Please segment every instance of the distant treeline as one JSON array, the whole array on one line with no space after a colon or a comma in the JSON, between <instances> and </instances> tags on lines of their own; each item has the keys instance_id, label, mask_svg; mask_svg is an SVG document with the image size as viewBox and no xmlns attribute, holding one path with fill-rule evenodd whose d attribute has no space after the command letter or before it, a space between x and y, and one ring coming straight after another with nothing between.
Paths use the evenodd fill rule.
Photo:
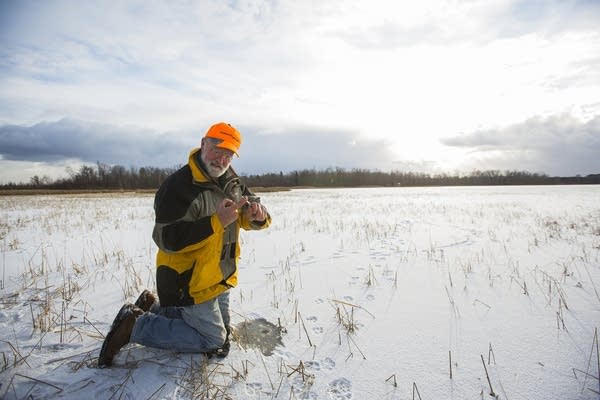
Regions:
<instances>
[{"instance_id":1,"label":"distant treeline","mask_svg":"<svg viewBox=\"0 0 600 400\"><path fill-rule=\"evenodd\" d=\"M467 186L490 185L533 185L556 184L600 184L600 174L570 177L550 177L545 174L532 173L525 171L509 171L489 170L483 171L475 170L468 174L433 174L397 171L385 172L362 169L347 170L339 168L322 170L303 170L277 174L271 173L260 175L251 175L245 176L245 184L254 187L272 187L276 186L285 187L295 187L302 186L325 187L404 186Z\"/></svg>"},{"instance_id":2,"label":"distant treeline","mask_svg":"<svg viewBox=\"0 0 600 400\"><path fill-rule=\"evenodd\" d=\"M559 184L600 184L600 174L569 177L551 177L545 174L533 173L523 171L475 170L468 174L432 174L396 171L387 172L358 169L329 168L324 170L308 169L283 173L269 173L258 175L243 175L244 182L250 187L330 187L401 186L467 186L490 185L536 185ZM47 176L33 176L27 184L10 183L0 186L0 189L49 189L72 190L120 190L155 189L178 168L134 167L127 168L117 165L113 166L98 163L94 166L83 166L77 171L67 169L69 177L53 181Z\"/></svg>"},{"instance_id":3,"label":"distant treeline","mask_svg":"<svg viewBox=\"0 0 600 400\"><path fill-rule=\"evenodd\" d=\"M172 173L178 168L171 168L143 167L139 168L133 167L128 168L118 165L110 165L98 163L94 166L82 165L78 171L67 168L68 177L55 180L53 180L47 176L41 176L36 175L31 178L29 183L25 184L10 183L0 186L0 189L46 189L69 190L92 190L96 189L117 190L152 189L157 189L162 182Z\"/></svg>"}]
</instances>

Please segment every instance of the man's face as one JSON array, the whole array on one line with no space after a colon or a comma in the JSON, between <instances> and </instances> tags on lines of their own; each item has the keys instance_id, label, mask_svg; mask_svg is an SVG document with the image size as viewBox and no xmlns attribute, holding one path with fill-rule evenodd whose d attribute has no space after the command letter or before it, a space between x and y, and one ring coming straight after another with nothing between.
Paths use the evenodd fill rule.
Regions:
<instances>
[{"instance_id":1,"label":"man's face","mask_svg":"<svg viewBox=\"0 0 600 400\"><path fill-rule=\"evenodd\" d=\"M224 174L229 167L231 163L234 153L230 150L217 147L211 140L204 138L202 142L201 151L201 158L211 178L217 178Z\"/></svg>"}]
</instances>

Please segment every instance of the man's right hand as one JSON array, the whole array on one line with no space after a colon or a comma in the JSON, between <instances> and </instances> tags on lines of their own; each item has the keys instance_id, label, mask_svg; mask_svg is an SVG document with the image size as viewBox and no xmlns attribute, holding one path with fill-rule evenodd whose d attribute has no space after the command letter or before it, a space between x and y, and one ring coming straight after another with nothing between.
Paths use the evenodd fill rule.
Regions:
<instances>
[{"instance_id":1,"label":"man's right hand","mask_svg":"<svg viewBox=\"0 0 600 400\"><path fill-rule=\"evenodd\" d=\"M244 206L248 202L246 198L242 197L237 203L232 200L227 198L222 201L217 207L216 213L223 227L226 227L238 219L238 209Z\"/></svg>"}]
</instances>

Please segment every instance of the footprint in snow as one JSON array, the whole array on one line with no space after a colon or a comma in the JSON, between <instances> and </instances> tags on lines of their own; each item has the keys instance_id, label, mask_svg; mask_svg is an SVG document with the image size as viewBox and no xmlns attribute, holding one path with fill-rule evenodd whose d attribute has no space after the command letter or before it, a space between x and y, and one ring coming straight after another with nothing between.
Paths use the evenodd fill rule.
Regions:
<instances>
[{"instance_id":1,"label":"footprint in snow","mask_svg":"<svg viewBox=\"0 0 600 400\"><path fill-rule=\"evenodd\" d=\"M303 363L305 368L310 371L320 371L321 369L321 365L319 361L307 361Z\"/></svg>"},{"instance_id":2,"label":"footprint in snow","mask_svg":"<svg viewBox=\"0 0 600 400\"><path fill-rule=\"evenodd\" d=\"M333 370L335 367L335 361L328 357L320 361L314 360L304 362L304 365L307 370L312 371L329 370Z\"/></svg>"},{"instance_id":3,"label":"footprint in snow","mask_svg":"<svg viewBox=\"0 0 600 400\"><path fill-rule=\"evenodd\" d=\"M261 392L262 388L262 384L258 382L254 382L252 383L246 383L246 394L251 395L255 395Z\"/></svg>"},{"instance_id":4,"label":"footprint in snow","mask_svg":"<svg viewBox=\"0 0 600 400\"><path fill-rule=\"evenodd\" d=\"M328 384L327 393L330 399L335 400L347 400L352 399L352 382L345 378L340 378L333 381Z\"/></svg>"},{"instance_id":5,"label":"footprint in snow","mask_svg":"<svg viewBox=\"0 0 600 400\"><path fill-rule=\"evenodd\" d=\"M334 360L328 357L326 357L322 362L321 364L324 370L332 370L334 369L336 364Z\"/></svg>"}]
</instances>

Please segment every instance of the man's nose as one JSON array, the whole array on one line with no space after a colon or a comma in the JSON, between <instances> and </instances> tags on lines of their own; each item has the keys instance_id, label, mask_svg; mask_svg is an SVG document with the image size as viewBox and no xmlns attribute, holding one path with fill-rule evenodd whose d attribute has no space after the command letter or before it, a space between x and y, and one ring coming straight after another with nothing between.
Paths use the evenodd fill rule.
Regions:
<instances>
[{"instance_id":1,"label":"man's nose","mask_svg":"<svg viewBox=\"0 0 600 400\"><path fill-rule=\"evenodd\" d=\"M232 158L225 154L222 154L218 156L217 159L222 165L225 165L229 163L231 159Z\"/></svg>"}]
</instances>

